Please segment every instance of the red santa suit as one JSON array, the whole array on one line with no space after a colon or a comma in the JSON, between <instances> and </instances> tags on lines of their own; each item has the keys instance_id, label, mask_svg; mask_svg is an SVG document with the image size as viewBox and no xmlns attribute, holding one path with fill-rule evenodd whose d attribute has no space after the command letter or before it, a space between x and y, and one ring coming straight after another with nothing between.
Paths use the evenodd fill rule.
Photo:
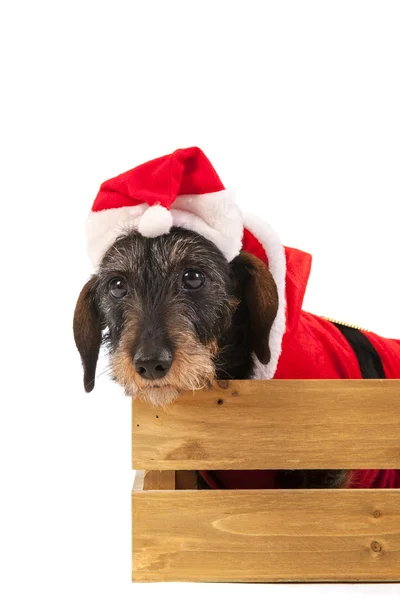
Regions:
<instances>
[{"instance_id":1,"label":"red santa suit","mask_svg":"<svg viewBox=\"0 0 400 600\"><path fill-rule=\"evenodd\" d=\"M311 255L299 250L281 246L274 232L258 220L248 218L243 240L243 249L253 254L268 264L270 270L277 284L280 306L271 334L271 361L266 367L256 361L255 379L362 379L359 361L352 347L342 333L332 322L303 310L302 305L311 269ZM214 488L220 487L233 488L276 488L275 471L223 471L201 472L208 485ZM388 339L369 332L363 332L378 353L381 360L386 378L400 378L400 340ZM400 487L400 470L364 470L351 472L350 488L393 488Z\"/></svg>"}]
</instances>

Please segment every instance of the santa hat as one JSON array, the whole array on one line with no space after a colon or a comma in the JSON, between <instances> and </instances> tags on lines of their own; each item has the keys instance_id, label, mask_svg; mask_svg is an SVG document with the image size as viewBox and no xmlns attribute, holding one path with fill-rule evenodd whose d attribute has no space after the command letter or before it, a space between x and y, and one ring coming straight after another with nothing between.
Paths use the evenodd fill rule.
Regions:
<instances>
[{"instance_id":1,"label":"santa hat","mask_svg":"<svg viewBox=\"0 0 400 600\"><path fill-rule=\"evenodd\" d=\"M271 361L265 366L260 364L256 358L256 378L269 379L275 372L281 350L282 339L285 329L285 288L286 266L285 250L275 232L264 222L257 217L242 216L232 193L226 190L214 168L203 152L197 147L177 150L171 154L152 160L103 183L95 200L87 224L87 238L89 255L95 268L99 265L105 253L119 237L135 230L147 237L155 237L168 233L174 225L197 232L217 246L229 262L243 249L257 256L267 264L277 286L279 299L279 309L270 333Z\"/></svg>"},{"instance_id":2,"label":"santa hat","mask_svg":"<svg viewBox=\"0 0 400 600\"><path fill-rule=\"evenodd\" d=\"M145 163L102 184L93 205L87 224L88 249L93 265L97 267L106 251L120 235L136 230L146 237L156 237L169 232L172 226L179 226L197 232L215 244L230 262L240 251L243 232L242 217L231 193L226 190L211 163L198 147L177 150L173 153Z\"/></svg>"}]
</instances>

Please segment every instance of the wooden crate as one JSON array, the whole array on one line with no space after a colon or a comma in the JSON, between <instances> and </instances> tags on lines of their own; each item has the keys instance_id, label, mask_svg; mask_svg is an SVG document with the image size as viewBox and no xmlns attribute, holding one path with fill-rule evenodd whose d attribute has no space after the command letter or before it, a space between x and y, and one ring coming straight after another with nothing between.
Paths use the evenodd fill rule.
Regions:
<instances>
[{"instance_id":1,"label":"wooden crate","mask_svg":"<svg viewBox=\"0 0 400 600\"><path fill-rule=\"evenodd\" d=\"M392 490L195 490L192 469L370 469L400 468L400 380L357 380L279 381L218 381L211 389L182 395L174 404L158 409L134 400L132 418L133 468L137 470L132 497L133 551L133 581L192 581L225 582L310 581L400 581L400 489Z\"/></svg>"}]
</instances>

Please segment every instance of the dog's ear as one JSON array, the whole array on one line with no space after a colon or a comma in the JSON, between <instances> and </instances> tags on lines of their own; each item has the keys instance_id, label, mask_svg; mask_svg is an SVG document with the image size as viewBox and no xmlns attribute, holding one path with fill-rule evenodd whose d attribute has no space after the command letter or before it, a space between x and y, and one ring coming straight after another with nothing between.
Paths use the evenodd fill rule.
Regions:
<instances>
[{"instance_id":1,"label":"dog's ear","mask_svg":"<svg viewBox=\"0 0 400 600\"><path fill-rule=\"evenodd\" d=\"M80 354L84 371L84 387L86 392L91 392L94 387L96 367L102 338L102 327L95 300L95 294L97 282L97 277L93 276L83 287L78 298L74 314L73 329L76 346Z\"/></svg>"},{"instance_id":2,"label":"dog's ear","mask_svg":"<svg viewBox=\"0 0 400 600\"><path fill-rule=\"evenodd\" d=\"M248 313L253 350L261 363L266 364L270 361L271 356L269 344L270 331L278 310L278 295L275 282L266 264L252 254L242 251L231 263L235 285L235 292L241 302L246 305Z\"/></svg>"}]
</instances>

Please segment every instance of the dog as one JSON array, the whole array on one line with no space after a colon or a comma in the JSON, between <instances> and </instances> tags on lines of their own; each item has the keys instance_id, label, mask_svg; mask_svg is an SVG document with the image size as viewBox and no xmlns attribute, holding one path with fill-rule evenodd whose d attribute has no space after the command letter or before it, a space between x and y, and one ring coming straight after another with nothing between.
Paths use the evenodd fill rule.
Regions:
<instances>
[{"instance_id":1,"label":"dog","mask_svg":"<svg viewBox=\"0 0 400 600\"><path fill-rule=\"evenodd\" d=\"M126 394L159 407L172 402L184 391L205 388L216 379L323 378L372 378L397 377L400 372L400 341L388 340L302 311L302 303L311 266L311 257L307 253L283 247L269 230L261 228L258 219L237 227L238 214L223 188L209 193L210 186L222 186L206 156L196 147L152 161L103 184L95 203L94 224L89 235L95 255L96 272L84 286L76 304L73 329L84 370L84 386L87 393L93 390L100 345L108 346L112 378L124 388ZM400 471L367 472L367 479L359 472L340 470L276 471L272 488L400 487ZM198 471L198 487L231 487L229 472ZM234 487L247 487L254 476L252 472L239 472ZM208 182L199 195L187 194L187 190L199 191L199 180ZM216 197L221 203L217 209L209 210ZM154 185L158 186L153 205L151 195ZM138 204L125 206L133 197ZM169 195L165 201L165 188Z\"/></svg>"},{"instance_id":2,"label":"dog","mask_svg":"<svg viewBox=\"0 0 400 600\"><path fill-rule=\"evenodd\" d=\"M243 252L229 264L212 243L195 233L179 228L173 228L169 234L150 240L135 232L116 241L106 254L98 271L84 287L77 302L74 323L75 341L82 357L86 392L94 388L96 363L102 338L102 330L108 329L103 341L110 351L112 377L125 388L125 393L158 406L170 402L185 390L197 390L209 385L216 379L250 379L254 371L253 350L261 362L268 363L270 356L268 337L277 309L278 301L276 285L267 267L258 258Z\"/></svg>"}]
</instances>

